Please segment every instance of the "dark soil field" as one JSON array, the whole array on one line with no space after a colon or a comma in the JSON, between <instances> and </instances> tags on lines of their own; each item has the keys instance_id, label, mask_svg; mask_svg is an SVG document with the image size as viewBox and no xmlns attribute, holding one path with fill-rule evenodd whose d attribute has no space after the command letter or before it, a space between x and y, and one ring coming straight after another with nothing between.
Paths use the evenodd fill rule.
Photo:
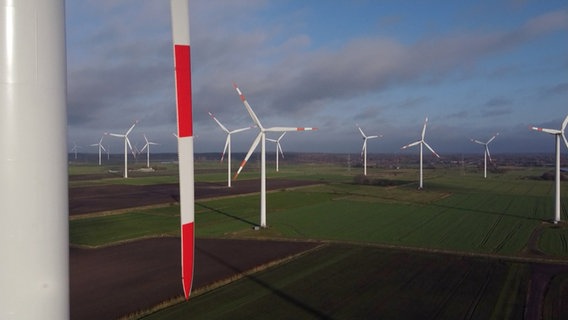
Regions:
<instances>
[{"instance_id":1,"label":"dark soil field","mask_svg":"<svg viewBox=\"0 0 568 320\"><path fill-rule=\"evenodd\" d=\"M145 185L141 186L133 185L109 185L69 188L69 209L70 215L74 215L121 209L133 207L177 202L179 199L179 184L167 184ZM195 188L195 198L198 199L238 195L259 192L260 188L260 180L243 180L233 182L233 186L229 189L225 183L196 183ZM320 182L314 181L307 181L276 179L267 179L267 190L274 190L317 184Z\"/></svg>"},{"instance_id":2,"label":"dark soil field","mask_svg":"<svg viewBox=\"0 0 568 320\"><path fill-rule=\"evenodd\" d=\"M164 301L181 296L183 292L181 287L180 242L179 238L159 238L143 240L97 249L70 248L71 319L115 319L140 310L149 308ZM195 271L193 288L198 289L235 276L252 269L287 257L315 247L315 243L271 241L205 239L196 239ZM69 190L70 215L74 215L121 209L140 206L177 202L179 197L179 184L163 184L142 186L118 185L73 188ZM234 183L232 189L223 184L207 183L196 184L196 199L227 196L258 192L260 185L259 180L245 180ZM267 190L273 190L313 184L318 182L275 179L267 181Z\"/></svg>"},{"instance_id":3,"label":"dark soil field","mask_svg":"<svg viewBox=\"0 0 568 320\"><path fill-rule=\"evenodd\" d=\"M120 245L99 249L87 249L71 248L70 256L71 308L71 319L83 320L94 319L115 319L143 309L149 308L162 302L183 295L181 283L180 246L180 238L160 238L142 240ZM317 246L316 243L270 241L204 239L196 239L195 270L193 288L198 289L222 280L230 278L259 266L293 255Z\"/></svg>"}]
</instances>

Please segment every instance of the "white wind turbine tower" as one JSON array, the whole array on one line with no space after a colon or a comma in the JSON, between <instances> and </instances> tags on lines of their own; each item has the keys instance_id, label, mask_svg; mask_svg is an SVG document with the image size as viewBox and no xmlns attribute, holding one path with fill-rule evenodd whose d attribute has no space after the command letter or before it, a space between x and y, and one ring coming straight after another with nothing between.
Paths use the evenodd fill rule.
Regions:
<instances>
[{"instance_id":1,"label":"white wind turbine tower","mask_svg":"<svg viewBox=\"0 0 568 320\"><path fill-rule=\"evenodd\" d=\"M277 132L300 131L306 131L317 130L317 128L305 127L307 128L295 127L278 127L264 128L256 115L250 106L244 95L234 82L233 85L241 99L254 122L260 130L259 133L253 142L245 158L242 162L238 170L233 179L236 179L245 165L252 153L261 141L261 186L260 209L260 227L266 228L266 155L265 151L266 141L266 132Z\"/></svg>"},{"instance_id":2,"label":"white wind turbine tower","mask_svg":"<svg viewBox=\"0 0 568 320\"><path fill-rule=\"evenodd\" d=\"M101 150L104 150L106 153L107 151L102 144L102 141L104 137L104 134L99 141L98 143L92 144L89 146L97 146L98 148L98 164L100 167L101 163Z\"/></svg>"},{"instance_id":3,"label":"white wind turbine tower","mask_svg":"<svg viewBox=\"0 0 568 320\"><path fill-rule=\"evenodd\" d=\"M124 178L128 178L128 151L127 147L131 147L130 148L132 152L133 150L132 146L128 138L128 134L132 131L137 122L136 120L133 125L127 130L125 134L121 134L109 133L109 135L121 138L124 138L124 165L125 163L124 170Z\"/></svg>"},{"instance_id":4,"label":"white wind turbine tower","mask_svg":"<svg viewBox=\"0 0 568 320\"><path fill-rule=\"evenodd\" d=\"M236 133L242 132L253 128L253 126L238 129L230 131L222 124L220 122L211 112L208 112L210 116L221 128L227 135L226 142L222 154L220 162L222 162L224 158L226 151L228 156L227 179L227 186L231 188L231 168L232 170L231 161L231 134Z\"/></svg>"},{"instance_id":5,"label":"white wind turbine tower","mask_svg":"<svg viewBox=\"0 0 568 320\"><path fill-rule=\"evenodd\" d=\"M142 148L140 152L143 152L146 148L147 154L147 168L150 168L149 164L150 152L150 145L159 145L158 143L152 142L148 140L145 134L143 135L146 143L143 148Z\"/></svg>"},{"instance_id":6,"label":"white wind turbine tower","mask_svg":"<svg viewBox=\"0 0 568 320\"><path fill-rule=\"evenodd\" d=\"M382 137L382 135L378 135L366 136L362 129L357 125L358 128L362 136L364 141L363 144L361 154L364 160L364 166L363 164L364 170L364 174L366 177L367 173L367 140L376 138L381 137Z\"/></svg>"},{"instance_id":7,"label":"white wind turbine tower","mask_svg":"<svg viewBox=\"0 0 568 320\"><path fill-rule=\"evenodd\" d=\"M560 137L562 137L567 148L568 148L568 141L565 135L565 129L568 124L568 117L567 115L562 124L561 130L532 127L530 128L533 130L539 131L551 134L555 136L556 163L555 174L555 213L554 224L558 223L561 219L560 214L561 207L560 196Z\"/></svg>"},{"instance_id":8,"label":"white wind turbine tower","mask_svg":"<svg viewBox=\"0 0 568 320\"><path fill-rule=\"evenodd\" d=\"M440 158L440 156L426 143L425 138L425 134L428 121L428 118L426 117L423 128L421 136L421 139L415 142L406 145L401 148L401 149L405 149L416 145L420 145L420 174L419 189L423 189L423 145L425 145L436 157Z\"/></svg>"},{"instance_id":9,"label":"white wind turbine tower","mask_svg":"<svg viewBox=\"0 0 568 320\"><path fill-rule=\"evenodd\" d=\"M499 134L500 133L496 133L495 135L486 142L483 142L478 140L470 139L473 142L484 146L484 178L488 177L487 176L487 158L489 158L489 161L492 162L488 146Z\"/></svg>"},{"instance_id":10,"label":"white wind turbine tower","mask_svg":"<svg viewBox=\"0 0 568 320\"><path fill-rule=\"evenodd\" d=\"M280 142L286 133L287 132L283 132L278 139L271 139L267 138L266 140L276 143L276 170L278 173L279 169L279 159L278 152L279 154L279 151L282 156L283 159L284 157Z\"/></svg>"}]
</instances>

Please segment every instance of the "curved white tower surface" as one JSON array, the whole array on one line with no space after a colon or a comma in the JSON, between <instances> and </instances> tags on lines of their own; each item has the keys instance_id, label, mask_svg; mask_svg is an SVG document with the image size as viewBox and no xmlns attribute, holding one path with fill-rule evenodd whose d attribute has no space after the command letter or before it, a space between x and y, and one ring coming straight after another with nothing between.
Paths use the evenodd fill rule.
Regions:
<instances>
[{"instance_id":1,"label":"curved white tower surface","mask_svg":"<svg viewBox=\"0 0 568 320\"><path fill-rule=\"evenodd\" d=\"M180 192L181 252L182 282L185 298L189 299L192 286L194 263L194 168L193 145L192 100L189 22L189 9L188 0L171 0L172 33L175 77L175 90L178 134L179 176Z\"/></svg>"},{"instance_id":2,"label":"curved white tower surface","mask_svg":"<svg viewBox=\"0 0 568 320\"><path fill-rule=\"evenodd\" d=\"M69 318L69 270L67 152L65 20L65 0L0 0L0 150L0 244L0 320L26 320L39 319L60 320Z\"/></svg>"}]
</instances>

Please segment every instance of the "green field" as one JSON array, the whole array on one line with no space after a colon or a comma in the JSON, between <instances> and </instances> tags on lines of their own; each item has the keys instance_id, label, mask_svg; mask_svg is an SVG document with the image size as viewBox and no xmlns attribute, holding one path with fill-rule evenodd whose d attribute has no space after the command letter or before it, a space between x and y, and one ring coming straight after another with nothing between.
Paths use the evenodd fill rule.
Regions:
<instances>
[{"instance_id":1,"label":"green field","mask_svg":"<svg viewBox=\"0 0 568 320\"><path fill-rule=\"evenodd\" d=\"M417 172L413 169L394 170L370 169L367 181L355 178L359 173L339 166L283 166L278 174L270 172L269 177L322 181L321 185L270 192L267 197L267 220L269 228L258 231L251 229L259 220L259 194L196 202L195 211L197 237L269 238L325 241L328 246L286 264L246 278L220 289L195 297L191 301L167 309L150 318L169 319L221 317L250 318L282 317L287 318L354 318L380 314L386 318L435 318L516 319L522 315L530 273L526 261L548 259L568 263L568 228L565 223L554 225L547 222L553 217L553 182L535 180L545 169L531 168L507 171L484 178L477 172L449 169L425 170L425 190L417 190ZM169 205L161 208L132 210L121 214L70 220L70 242L76 245L99 246L137 238L178 234L179 206ZM556 299L551 294L565 292L567 275L556 280L554 290L545 300L545 309L554 319ZM198 175L197 181L224 181L227 171ZM562 221L568 220L566 206L563 201ZM254 178L256 173L244 173L241 178ZM144 183L152 183L152 177L142 177ZM562 189L562 197L567 200L568 190Z\"/></svg>"}]
</instances>

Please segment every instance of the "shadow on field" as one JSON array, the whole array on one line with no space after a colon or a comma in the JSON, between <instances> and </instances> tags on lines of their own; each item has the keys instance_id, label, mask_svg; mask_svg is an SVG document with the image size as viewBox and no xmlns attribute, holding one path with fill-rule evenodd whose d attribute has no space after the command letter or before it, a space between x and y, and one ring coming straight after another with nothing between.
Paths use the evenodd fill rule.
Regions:
<instances>
[{"instance_id":1,"label":"shadow on field","mask_svg":"<svg viewBox=\"0 0 568 320\"><path fill-rule=\"evenodd\" d=\"M308 313L313 315L319 319L333 319L332 317L318 310L291 296L263 281L253 275L244 275L244 279L250 280L285 301L299 308L304 310ZM212 260L217 262L238 274L242 274L244 270L242 270L238 267L231 264L225 260L221 257L210 252L204 251L198 248L195 249L203 255L208 257Z\"/></svg>"},{"instance_id":2,"label":"shadow on field","mask_svg":"<svg viewBox=\"0 0 568 320\"><path fill-rule=\"evenodd\" d=\"M223 215L230 218L237 220L250 225L252 226L256 226L257 224L248 220L242 218L231 214L212 207L205 205L201 203L195 203L195 205L209 210Z\"/></svg>"}]
</instances>

